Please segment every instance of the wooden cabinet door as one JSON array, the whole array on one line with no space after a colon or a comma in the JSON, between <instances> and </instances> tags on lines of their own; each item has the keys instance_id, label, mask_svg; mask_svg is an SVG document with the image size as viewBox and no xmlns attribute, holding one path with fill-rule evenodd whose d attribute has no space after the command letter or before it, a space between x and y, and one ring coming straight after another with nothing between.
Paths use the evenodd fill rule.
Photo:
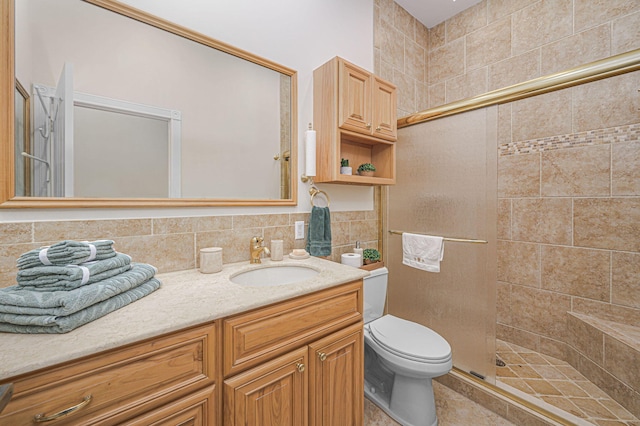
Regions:
<instances>
[{"instance_id":1,"label":"wooden cabinet door","mask_svg":"<svg viewBox=\"0 0 640 426\"><path fill-rule=\"evenodd\" d=\"M338 106L339 122L339 127L365 134L371 134L372 113L371 100L372 93L371 82L371 74L368 73L350 64L340 61L339 64L339 98Z\"/></svg>"},{"instance_id":2,"label":"wooden cabinet door","mask_svg":"<svg viewBox=\"0 0 640 426\"><path fill-rule=\"evenodd\" d=\"M372 128L374 136L393 141L397 140L397 128L396 107L397 103L396 94L396 88L384 81L374 76L373 89L373 124Z\"/></svg>"},{"instance_id":3,"label":"wooden cabinet door","mask_svg":"<svg viewBox=\"0 0 640 426\"><path fill-rule=\"evenodd\" d=\"M307 348L303 347L224 381L224 426L303 426L308 424L308 387Z\"/></svg>"},{"instance_id":4,"label":"wooden cabinet door","mask_svg":"<svg viewBox=\"0 0 640 426\"><path fill-rule=\"evenodd\" d=\"M357 426L363 426L363 397L364 393L363 358L363 344L362 323L358 323L308 346L311 372L310 395L310 411L311 415L310 424L332 426L340 425Z\"/></svg>"}]
</instances>

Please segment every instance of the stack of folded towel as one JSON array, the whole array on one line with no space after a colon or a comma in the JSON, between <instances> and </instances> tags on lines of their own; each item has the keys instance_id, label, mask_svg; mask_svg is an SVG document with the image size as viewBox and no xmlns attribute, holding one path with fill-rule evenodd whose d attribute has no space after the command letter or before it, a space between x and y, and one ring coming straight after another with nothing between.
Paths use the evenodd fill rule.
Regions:
<instances>
[{"instance_id":1,"label":"stack of folded towel","mask_svg":"<svg viewBox=\"0 0 640 426\"><path fill-rule=\"evenodd\" d=\"M111 240L102 240L90 242L63 241L46 248L32 250L20 256L18 263L17 285L0 289L0 332L27 333L65 333L105 315L147 295L159 288L161 283L154 277L158 270L151 265L132 262L130 256L115 251Z\"/></svg>"}]
</instances>

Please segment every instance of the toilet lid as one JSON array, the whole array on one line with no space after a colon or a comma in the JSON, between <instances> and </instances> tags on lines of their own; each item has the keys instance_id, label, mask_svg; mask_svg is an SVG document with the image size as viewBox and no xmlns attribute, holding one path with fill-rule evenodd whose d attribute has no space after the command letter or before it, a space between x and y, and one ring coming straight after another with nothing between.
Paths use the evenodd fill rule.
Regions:
<instances>
[{"instance_id":1,"label":"toilet lid","mask_svg":"<svg viewBox=\"0 0 640 426\"><path fill-rule=\"evenodd\" d=\"M368 324L372 337L375 341L386 349L401 356L423 362L429 362L434 363L448 360L451 356L451 348L447 341L437 333L430 329L419 324L390 315L386 315Z\"/></svg>"}]
</instances>

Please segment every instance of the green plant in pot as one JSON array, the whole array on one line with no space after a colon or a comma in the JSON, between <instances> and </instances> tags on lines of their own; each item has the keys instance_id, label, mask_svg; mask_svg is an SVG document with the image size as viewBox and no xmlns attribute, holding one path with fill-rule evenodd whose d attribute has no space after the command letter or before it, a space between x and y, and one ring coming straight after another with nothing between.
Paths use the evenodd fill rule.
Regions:
<instances>
[{"instance_id":1,"label":"green plant in pot","mask_svg":"<svg viewBox=\"0 0 640 426\"><path fill-rule=\"evenodd\" d=\"M349 166L349 160L344 158L342 158L341 161L340 174L351 175L352 175L352 167Z\"/></svg>"},{"instance_id":2,"label":"green plant in pot","mask_svg":"<svg viewBox=\"0 0 640 426\"><path fill-rule=\"evenodd\" d=\"M364 264L368 264L375 263L380 261L380 254L378 250L374 249L368 248L363 250L363 262Z\"/></svg>"},{"instance_id":3,"label":"green plant in pot","mask_svg":"<svg viewBox=\"0 0 640 426\"><path fill-rule=\"evenodd\" d=\"M370 163L363 163L358 167L357 171L359 175L364 176L374 176L374 171L375 173L376 169L374 165Z\"/></svg>"}]
</instances>

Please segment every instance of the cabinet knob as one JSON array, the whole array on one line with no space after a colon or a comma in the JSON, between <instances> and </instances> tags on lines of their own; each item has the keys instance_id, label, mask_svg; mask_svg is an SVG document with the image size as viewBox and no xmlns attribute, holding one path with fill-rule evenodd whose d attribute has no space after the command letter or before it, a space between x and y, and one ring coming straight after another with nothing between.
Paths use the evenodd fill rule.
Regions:
<instances>
[{"instance_id":1,"label":"cabinet knob","mask_svg":"<svg viewBox=\"0 0 640 426\"><path fill-rule=\"evenodd\" d=\"M296 367L299 372L301 373L305 371L305 365L302 363L297 363Z\"/></svg>"},{"instance_id":2,"label":"cabinet knob","mask_svg":"<svg viewBox=\"0 0 640 426\"><path fill-rule=\"evenodd\" d=\"M366 126L367 129L371 129L372 126L371 123L367 123Z\"/></svg>"},{"instance_id":3,"label":"cabinet knob","mask_svg":"<svg viewBox=\"0 0 640 426\"><path fill-rule=\"evenodd\" d=\"M318 353L318 358L319 356L320 361L324 362L325 361L327 357L326 354L321 352L322 353Z\"/></svg>"},{"instance_id":4,"label":"cabinet knob","mask_svg":"<svg viewBox=\"0 0 640 426\"><path fill-rule=\"evenodd\" d=\"M52 415L38 414L34 416L34 420L36 423L40 423L52 421L61 417L66 416L81 409L90 403L92 399L92 395L87 395L89 396L84 397L83 401L78 404L60 411Z\"/></svg>"},{"instance_id":5,"label":"cabinet knob","mask_svg":"<svg viewBox=\"0 0 640 426\"><path fill-rule=\"evenodd\" d=\"M376 131L380 132L382 130L380 126L379 125L376 129Z\"/></svg>"}]
</instances>

